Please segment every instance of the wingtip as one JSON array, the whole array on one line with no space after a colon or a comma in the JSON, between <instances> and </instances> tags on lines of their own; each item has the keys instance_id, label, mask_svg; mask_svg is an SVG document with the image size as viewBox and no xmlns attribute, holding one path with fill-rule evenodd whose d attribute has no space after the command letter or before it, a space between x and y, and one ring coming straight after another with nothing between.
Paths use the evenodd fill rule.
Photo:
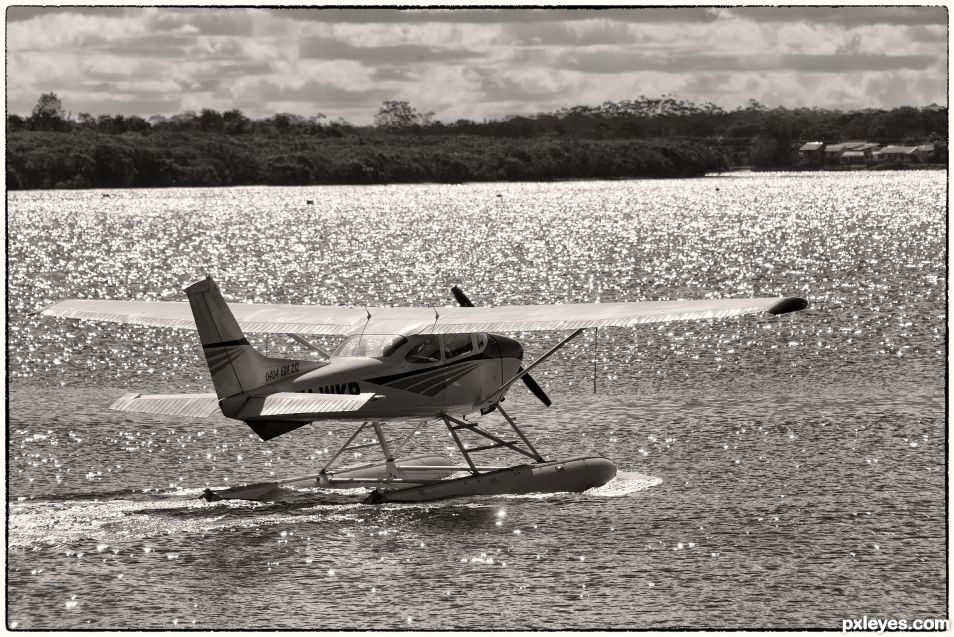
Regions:
<instances>
[{"instance_id":1,"label":"wingtip","mask_svg":"<svg viewBox=\"0 0 954 637\"><path fill-rule=\"evenodd\" d=\"M778 315L802 310L808 307L808 300L798 297L787 297L780 300L767 310L767 312L773 315Z\"/></svg>"},{"instance_id":2,"label":"wingtip","mask_svg":"<svg viewBox=\"0 0 954 637\"><path fill-rule=\"evenodd\" d=\"M185 289L186 294L194 294L204 292L214 287L218 288L212 277L207 275L206 278L196 282L186 288Z\"/></svg>"},{"instance_id":3,"label":"wingtip","mask_svg":"<svg viewBox=\"0 0 954 637\"><path fill-rule=\"evenodd\" d=\"M67 301L60 301L49 305L40 310L31 313L32 316L40 316L59 317L59 313L56 308L62 304Z\"/></svg>"}]
</instances>

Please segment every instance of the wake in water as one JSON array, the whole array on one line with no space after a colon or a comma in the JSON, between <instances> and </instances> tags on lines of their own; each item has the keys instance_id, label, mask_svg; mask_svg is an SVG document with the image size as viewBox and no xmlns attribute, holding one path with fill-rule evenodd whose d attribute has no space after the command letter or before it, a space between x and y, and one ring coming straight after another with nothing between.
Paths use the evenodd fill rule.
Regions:
<instances>
[{"instance_id":1,"label":"wake in water","mask_svg":"<svg viewBox=\"0 0 954 637\"><path fill-rule=\"evenodd\" d=\"M197 499L201 489L178 490L149 500L124 498L112 500L82 500L62 501L34 500L9 504L9 526L8 543L11 548L25 548L43 545L65 545L86 540L118 542L172 534L202 534L223 528L256 526L295 521L306 521L311 515L316 521L353 520L355 509L363 509L369 506L353 501L330 501L314 490L288 490L288 497L276 502L260 502L241 500L225 500L211 503ZM634 472L621 472L609 483L583 492L585 496L618 498L628 496L660 484L663 479ZM459 499L433 502L386 505L392 508L439 507L454 506L481 507L493 504ZM504 496L508 499L546 499L568 495L546 493Z\"/></svg>"},{"instance_id":2,"label":"wake in water","mask_svg":"<svg viewBox=\"0 0 954 637\"><path fill-rule=\"evenodd\" d=\"M618 472L616 476L606 484L588 489L581 494L566 492L515 494L492 496L484 496L494 498L543 500L578 495L616 498L625 497L658 485L662 483L662 478L650 476L636 472Z\"/></svg>"},{"instance_id":3,"label":"wake in water","mask_svg":"<svg viewBox=\"0 0 954 637\"><path fill-rule=\"evenodd\" d=\"M661 484L663 480L658 477L650 476L636 472L618 472L614 479L601 486L592 488L585 492L586 495L605 497L624 497L647 489Z\"/></svg>"}]
</instances>

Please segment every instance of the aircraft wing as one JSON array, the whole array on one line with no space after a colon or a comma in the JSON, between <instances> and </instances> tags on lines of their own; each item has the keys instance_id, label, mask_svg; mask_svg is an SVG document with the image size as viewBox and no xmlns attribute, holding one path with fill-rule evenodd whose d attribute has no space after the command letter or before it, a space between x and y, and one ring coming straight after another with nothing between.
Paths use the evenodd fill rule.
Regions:
<instances>
[{"instance_id":1,"label":"aircraft wing","mask_svg":"<svg viewBox=\"0 0 954 637\"><path fill-rule=\"evenodd\" d=\"M256 398L250 398L239 414L239 419L268 417L291 416L313 417L355 411L370 400L375 394L367 393L356 395L334 394L308 394L284 392ZM220 412L216 394L181 394L147 395L133 392L125 394L111 405L110 409L129 412L178 416L207 417Z\"/></svg>"},{"instance_id":2,"label":"aircraft wing","mask_svg":"<svg viewBox=\"0 0 954 637\"><path fill-rule=\"evenodd\" d=\"M803 309L809 304L799 297L777 297L607 303L552 304L487 307L379 307L365 308L307 305L229 304L241 328L248 333L320 334L341 335L360 333L396 333L407 334L534 331L548 331L610 326L626 327L647 323L716 318L759 313L780 314ZM41 312L48 316L183 329L196 329L188 302L107 301L72 299L55 304Z\"/></svg>"},{"instance_id":3,"label":"aircraft wing","mask_svg":"<svg viewBox=\"0 0 954 637\"><path fill-rule=\"evenodd\" d=\"M781 298L762 298L600 303L535 305L466 308L461 307L441 312L440 319L424 328L420 333L448 333L502 331L549 331L610 326L625 327L648 323L716 318L759 313L780 314L807 308L807 301L797 297Z\"/></svg>"},{"instance_id":4,"label":"aircraft wing","mask_svg":"<svg viewBox=\"0 0 954 637\"><path fill-rule=\"evenodd\" d=\"M356 308L329 306L230 303L229 306L244 332L251 333L336 334L347 334L353 325L366 320L367 314L364 308ZM63 318L102 321L164 328L195 329L195 323L189 303L183 302L119 301L105 300L70 299L55 304L43 310L42 315ZM397 310L411 308L388 308Z\"/></svg>"}]
</instances>

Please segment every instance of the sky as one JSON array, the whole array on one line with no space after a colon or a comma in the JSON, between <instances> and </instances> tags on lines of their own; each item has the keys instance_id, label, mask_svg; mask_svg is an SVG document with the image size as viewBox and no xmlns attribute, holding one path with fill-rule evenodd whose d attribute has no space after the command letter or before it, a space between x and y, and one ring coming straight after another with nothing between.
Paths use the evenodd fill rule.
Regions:
<instances>
[{"instance_id":1,"label":"sky","mask_svg":"<svg viewBox=\"0 0 954 637\"><path fill-rule=\"evenodd\" d=\"M559 108L664 95L733 109L754 99L768 106L853 109L947 104L948 14L943 7L696 7L592 9L311 9L75 7L8 7L6 12L7 112L29 114L41 93L54 91L71 114L170 115L203 108L238 109L254 119L280 112L341 118L355 124L369 124L384 100L403 100L443 121L496 119L512 115L551 112Z\"/></svg>"}]
</instances>

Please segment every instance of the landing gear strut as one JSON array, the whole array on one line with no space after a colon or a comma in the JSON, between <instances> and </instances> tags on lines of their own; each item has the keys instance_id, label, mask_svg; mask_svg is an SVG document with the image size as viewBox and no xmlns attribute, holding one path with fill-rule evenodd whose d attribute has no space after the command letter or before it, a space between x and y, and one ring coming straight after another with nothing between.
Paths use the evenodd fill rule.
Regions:
<instances>
[{"instance_id":1,"label":"landing gear strut","mask_svg":"<svg viewBox=\"0 0 954 637\"><path fill-rule=\"evenodd\" d=\"M507 441L480 428L477 424L459 420L448 415L442 415L441 417L473 474L477 476L480 472L471 457L471 453L497 448L506 447L532 459L537 463L544 462L544 458L537 451L522 432L511 417L498 404L497 408L526 447L522 448L517 441ZM465 447L457 432L461 429L466 429L491 441L492 444L473 447Z\"/></svg>"}]
</instances>

